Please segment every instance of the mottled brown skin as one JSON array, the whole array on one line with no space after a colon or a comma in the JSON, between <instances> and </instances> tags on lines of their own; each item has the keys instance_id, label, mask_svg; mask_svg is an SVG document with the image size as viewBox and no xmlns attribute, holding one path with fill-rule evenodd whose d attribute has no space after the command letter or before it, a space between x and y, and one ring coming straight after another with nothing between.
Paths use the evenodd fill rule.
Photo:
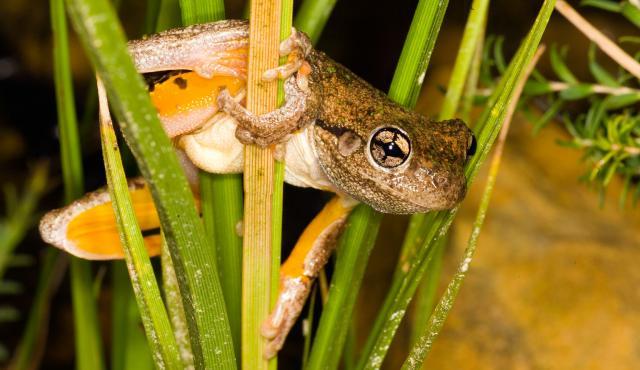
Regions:
<instances>
[{"instance_id":1,"label":"mottled brown skin","mask_svg":"<svg viewBox=\"0 0 640 370\"><path fill-rule=\"evenodd\" d=\"M435 122L419 114L406 109L390 100L387 96L321 52L313 50L307 59L313 70L309 77L310 95L319 101L314 128L315 145L319 161L326 174L339 190L363 202L371 205L380 212L407 214L452 208L463 199L466 189L463 169L472 140L472 133L461 120ZM411 143L411 153L405 164L393 169L386 169L376 164L369 155L371 134L381 127L397 127L407 134Z\"/></svg>"}]
</instances>

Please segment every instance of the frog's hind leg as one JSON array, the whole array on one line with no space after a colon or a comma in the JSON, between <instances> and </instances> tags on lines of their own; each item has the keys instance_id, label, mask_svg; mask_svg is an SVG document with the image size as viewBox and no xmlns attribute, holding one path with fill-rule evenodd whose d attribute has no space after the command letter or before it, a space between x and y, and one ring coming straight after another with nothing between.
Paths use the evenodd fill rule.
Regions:
<instances>
[{"instance_id":1,"label":"frog's hind leg","mask_svg":"<svg viewBox=\"0 0 640 370\"><path fill-rule=\"evenodd\" d=\"M335 246L347 218L356 202L342 198L336 196L331 200L306 228L296 244L291 254L281 267L280 274L280 289L276 305L269 316L262 325L262 334L268 341L263 355L267 358L271 358L281 349L286 337L299 315L309 294L313 281L323 268Z\"/></svg>"}]
</instances>

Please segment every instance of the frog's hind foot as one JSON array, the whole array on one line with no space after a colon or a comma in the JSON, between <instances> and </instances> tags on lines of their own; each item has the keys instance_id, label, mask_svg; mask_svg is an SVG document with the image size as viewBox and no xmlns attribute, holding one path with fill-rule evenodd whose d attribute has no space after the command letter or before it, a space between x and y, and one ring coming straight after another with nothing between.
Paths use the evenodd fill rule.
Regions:
<instances>
[{"instance_id":1,"label":"frog's hind foot","mask_svg":"<svg viewBox=\"0 0 640 370\"><path fill-rule=\"evenodd\" d=\"M292 277L282 276L280 284L281 288L275 308L261 326L261 334L267 341L263 354L266 359L273 358L282 347L288 334L295 323L299 315L303 308L312 286L312 280L304 276Z\"/></svg>"}]
</instances>

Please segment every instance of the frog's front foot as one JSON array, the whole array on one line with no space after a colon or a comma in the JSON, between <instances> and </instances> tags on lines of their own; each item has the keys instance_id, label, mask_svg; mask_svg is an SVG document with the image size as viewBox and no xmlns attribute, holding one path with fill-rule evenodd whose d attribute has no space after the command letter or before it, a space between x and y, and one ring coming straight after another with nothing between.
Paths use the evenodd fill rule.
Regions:
<instances>
[{"instance_id":1,"label":"frog's front foot","mask_svg":"<svg viewBox=\"0 0 640 370\"><path fill-rule=\"evenodd\" d=\"M309 114L309 98L310 92L302 90L296 80L298 76L291 76L285 83L285 90L286 100L284 105L274 111L260 115L254 115L234 99L227 90L221 91L218 97L218 104L221 110L227 113L238 121L238 126L236 130L236 136L243 144L253 144L264 147L286 141L288 135L299 129L307 123L308 119L304 118Z\"/></svg>"},{"instance_id":2,"label":"frog's front foot","mask_svg":"<svg viewBox=\"0 0 640 370\"><path fill-rule=\"evenodd\" d=\"M278 67L268 70L263 73L263 79L267 81L272 81L278 78L281 79L285 79L291 76L295 73L302 70L304 76L309 73L305 72L309 69L306 60L312 49L312 45L310 39L303 33L292 28L291 35L280 44L279 51L281 56L288 56L286 63Z\"/></svg>"}]
</instances>

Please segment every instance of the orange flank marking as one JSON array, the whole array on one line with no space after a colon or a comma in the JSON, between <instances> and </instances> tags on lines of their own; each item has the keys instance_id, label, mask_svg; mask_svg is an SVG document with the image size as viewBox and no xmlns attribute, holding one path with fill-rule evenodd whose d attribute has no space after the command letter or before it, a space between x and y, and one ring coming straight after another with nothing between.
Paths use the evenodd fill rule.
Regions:
<instances>
[{"instance_id":1,"label":"orange flank marking","mask_svg":"<svg viewBox=\"0 0 640 370\"><path fill-rule=\"evenodd\" d=\"M73 248L77 249L80 255L93 255L92 259L107 259L124 258L124 251L120 241L118 229L111 201L106 201L74 215L72 212L66 230L66 239L72 243ZM161 250L161 238L159 232L160 222L148 185L143 185L129 190L134 210L141 231L151 232L144 239L145 245L150 256L159 255ZM199 201L196 194L196 205L199 209ZM97 193L90 193L88 197L95 197ZM85 198L79 201L90 201ZM101 191L106 193L107 189ZM77 254L70 250L72 254Z\"/></svg>"},{"instance_id":2,"label":"orange flank marking","mask_svg":"<svg viewBox=\"0 0 640 370\"><path fill-rule=\"evenodd\" d=\"M235 95L245 84L244 79L226 76L216 76L211 79L204 78L194 72L186 72L171 77L164 81L155 85L150 94L153 103L157 109L161 117L169 117L178 114L186 114L199 109L212 107L216 106L216 99L219 92L226 87L230 90L231 95Z\"/></svg>"},{"instance_id":3,"label":"orange flank marking","mask_svg":"<svg viewBox=\"0 0 640 370\"><path fill-rule=\"evenodd\" d=\"M309 279L304 274L305 259L315 245L328 229L346 217L352 209L352 206L345 206L340 198L335 196L311 222L306 228L298 240L293 250L290 255L282 266L280 272L281 276L294 277L300 277L304 279Z\"/></svg>"}]
</instances>

